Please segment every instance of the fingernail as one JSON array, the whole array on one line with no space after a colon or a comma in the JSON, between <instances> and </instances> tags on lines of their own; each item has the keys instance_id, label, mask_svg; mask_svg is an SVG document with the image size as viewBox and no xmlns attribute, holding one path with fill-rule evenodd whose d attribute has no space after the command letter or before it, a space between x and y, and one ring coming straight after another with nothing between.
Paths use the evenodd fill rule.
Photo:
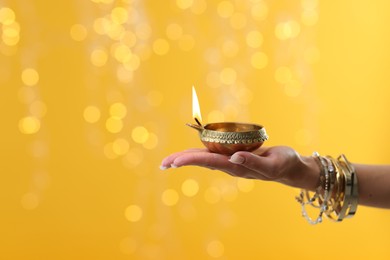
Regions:
<instances>
[{"instance_id":1,"label":"fingernail","mask_svg":"<svg viewBox=\"0 0 390 260\"><path fill-rule=\"evenodd\" d=\"M178 166L174 164L171 164L171 168L178 168Z\"/></svg>"},{"instance_id":2,"label":"fingernail","mask_svg":"<svg viewBox=\"0 0 390 260\"><path fill-rule=\"evenodd\" d=\"M165 170L169 168L170 167L162 166L161 164L160 168L161 170Z\"/></svg>"},{"instance_id":3,"label":"fingernail","mask_svg":"<svg viewBox=\"0 0 390 260\"><path fill-rule=\"evenodd\" d=\"M240 164L244 163L245 159L244 157L237 154L233 154L229 160L231 162L235 164Z\"/></svg>"}]
</instances>

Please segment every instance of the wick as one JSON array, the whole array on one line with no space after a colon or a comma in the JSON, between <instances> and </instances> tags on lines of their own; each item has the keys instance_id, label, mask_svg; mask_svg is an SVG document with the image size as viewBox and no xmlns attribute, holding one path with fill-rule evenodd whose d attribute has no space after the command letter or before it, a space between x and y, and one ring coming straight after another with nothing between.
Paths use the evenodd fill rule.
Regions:
<instances>
[{"instance_id":1,"label":"wick","mask_svg":"<svg viewBox=\"0 0 390 260\"><path fill-rule=\"evenodd\" d=\"M204 127L202 125L196 117L194 119L199 126L202 127Z\"/></svg>"}]
</instances>

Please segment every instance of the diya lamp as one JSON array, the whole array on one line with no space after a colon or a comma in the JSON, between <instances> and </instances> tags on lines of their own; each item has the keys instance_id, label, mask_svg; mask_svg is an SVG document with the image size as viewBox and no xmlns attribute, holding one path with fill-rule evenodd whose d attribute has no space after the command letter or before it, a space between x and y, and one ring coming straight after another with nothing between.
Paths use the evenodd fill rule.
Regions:
<instances>
[{"instance_id":1,"label":"diya lamp","mask_svg":"<svg viewBox=\"0 0 390 260\"><path fill-rule=\"evenodd\" d=\"M199 133L200 140L209 151L222 154L231 155L238 151L253 151L259 148L268 138L265 128L261 125L256 124L232 122L223 122L211 123L203 125L200 110L199 103L194 86L192 89L192 107L193 117L196 123L194 124L187 123L186 125L196 129Z\"/></svg>"}]
</instances>

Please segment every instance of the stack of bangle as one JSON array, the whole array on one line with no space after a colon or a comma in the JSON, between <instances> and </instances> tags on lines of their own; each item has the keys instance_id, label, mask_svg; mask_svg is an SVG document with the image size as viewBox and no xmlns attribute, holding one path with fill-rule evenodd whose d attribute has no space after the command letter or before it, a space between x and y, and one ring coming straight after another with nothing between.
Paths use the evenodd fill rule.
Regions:
<instances>
[{"instance_id":1,"label":"stack of bangle","mask_svg":"<svg viewBox=\"0 0 390 260\"><path fill-rule=\"evenodd\" d=\"M319 185L312 196L309 190L301 190L301 193L296 198L301 205L302 209L302 216L311 224L322 223L324 213L329 219L335 221L341 221L345 218L349 218L353 216L357 210L358 200L358 192L357 177L353 167L344 155L340 155L337 160L329 156L322 157L316 151L313 155L317 161L321 169L319 181ZM319 209L318 216L314 219L311 218L307 212L306 207L308 205Z\"/></svg>"}]
</instances>

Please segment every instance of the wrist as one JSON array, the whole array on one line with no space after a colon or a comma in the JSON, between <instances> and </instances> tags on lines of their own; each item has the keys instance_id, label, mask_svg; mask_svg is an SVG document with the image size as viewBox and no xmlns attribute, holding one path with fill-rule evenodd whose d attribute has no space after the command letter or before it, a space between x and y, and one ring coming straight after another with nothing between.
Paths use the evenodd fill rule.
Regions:
<instances>
[{"instance_id":1,"label":"wrist","mask_svg":"<svg viewBox=\"0 0 390 260\"><path fill-rule=\"evenodd\" d=\"M291 172L288 177L288 180L284 181L285 184L298 188L314 191L318 186L320 177L321 169L316 160L313 156L299 156L296 164L293 168Z\"/></svg>"}]
</instances>

